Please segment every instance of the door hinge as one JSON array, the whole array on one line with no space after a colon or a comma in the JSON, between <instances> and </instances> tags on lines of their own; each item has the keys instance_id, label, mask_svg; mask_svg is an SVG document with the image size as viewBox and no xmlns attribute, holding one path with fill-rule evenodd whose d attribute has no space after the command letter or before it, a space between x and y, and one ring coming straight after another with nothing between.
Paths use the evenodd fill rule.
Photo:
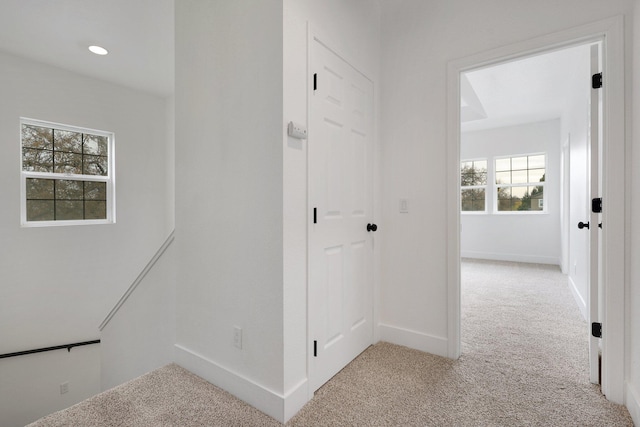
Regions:
<instances>
[{"instance_id":1,"label":"door hinge","mask_svg":"<svg viewBox=\"0 0 640 427\"><path fill-rule=\"evenodd\" d=\"M317 209L315 206L313 209L313 223L316 224L317 224Z\"/></svg>"},{"instance_id":2,"label":"door hinge","mask_svg":"<svg viewBox=\"0 0 640 427\"><path fill-rule=\"evenodd\" d=\"M314 340L313 351L313 356L316 357L317 357L317 342L318 341Z\"/></svg>"},{"instance_id":3,"label":"door hinge","mask_svg":"<svg viewBox=\"0 0 640 427\"><path fill-rule=\"evenodd\" d=\"M597 73L592 76L592 87L593 89L597 89L601 88L603 84L602 81L602 73Z\"/></svg>"},{"instance_id":4,"label":"door hinge","mask_svg":"<svg viewBox=\"0 0 640 427\"><path fill-rule=\"evenodd\" d=\"M596 337L597 338L602 338L602 323L594 322L592 324L591 330L592 336Z\"/></svg>"},{"instance_id":5,"label":"door hinge","mask_svg":"<svg viewBox=\"0 0 640 427\"><path fill-rule=\"evenodd\" d=\"M591 208L593 213L601 213L602 211L602 198L594 198L593 200L592 198L592 203Z\"/></svg>"},{"instance_id":6,"label":"door hinge","mask_svg":"<svg viewBox=\"0 0 640 427\"><path fill-rule=\"evenodd\" d=\"M317 73L314 73L313 78L313 89L314 91L317 90Z\"/></svg>"}]
</instances>

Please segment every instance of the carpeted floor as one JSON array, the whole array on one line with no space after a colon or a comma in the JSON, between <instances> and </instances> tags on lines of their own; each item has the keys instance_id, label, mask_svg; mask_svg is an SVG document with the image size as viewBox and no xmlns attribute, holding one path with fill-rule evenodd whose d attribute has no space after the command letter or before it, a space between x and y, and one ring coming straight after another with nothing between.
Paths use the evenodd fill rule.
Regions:
<instances>
[{"instance_id":1,"label":"carpeted floor","mask_svg":"<svg viewBox=\"0 0 640 427\"><path fill-rule=\"evenodd\" d=\"M386 343L373 345L320 389L315 396L287 425L292 426L633 426L626 408L608 402L588 380L587 331L567 286L566 278L555 267L509 263L465 260L462 267L463 287L463 357L455 361ZM176 365L170 365L40 420L29 426L278 426L276 421Z\"/></svg>"}]
</instances>

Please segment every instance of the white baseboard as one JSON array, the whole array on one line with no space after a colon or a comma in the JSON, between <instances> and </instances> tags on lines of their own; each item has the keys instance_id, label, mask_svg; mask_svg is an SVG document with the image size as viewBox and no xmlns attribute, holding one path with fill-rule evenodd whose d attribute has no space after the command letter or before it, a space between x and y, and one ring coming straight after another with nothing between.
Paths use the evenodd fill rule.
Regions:
<instances>
[{"instance_id":1,"label":"white baseboard","mask_svg":"<svg viewBox=\"0 0 640 427\"><path fill-rule=\"evenodd\" d=\"M182 367L232 394L280 422L284 423L308 402L307 382L305 378L291 390L287 392L284 396L257 383L225 368L213 361L176 343L175 348L176 363Z\"/></svg>"},{"instance_id":2,"label":"white baseboard","mask_svg":"<svg viewBox=\"0 0 640 427\"><path fill-rule=\"evenodd\" d=\"M634 385L626 383L625 404L632 418L634 425L640 426L640 394Z\"/></svg>"},{"instance_id":3,"label":"white baseboard","mask_svg":"<svg viewBox=\"0 0 640 427\"><path fill-rule=\"evenodd\" d=\"M580 311L585 321L588 321L588 316L586 303L578 291L577 287L575 283L571 277L569 277L569 286Z\"/></svg>"},{"instance_id":4,"label":"white baseboard","mask_svg":"<svg viewBox=\"0 0 640 427\"><path fill-rule=\"evenodd\" d=\"M448 357L448 341L446 338L438 337L407 329L380 323L379 328L380 340L404 346L444 357Z\"/></svg>"},{"instance_id":5,"label":"white baseboard","mask_svg":"<svg viewBox=\"0 0 640 427\"><path fill-rule=\"evenodd\" d=\"M308 380L305 378L291 390L284 395L284 416L281 422L285 423L297 413L305 404L309 402Z\"/></svg>"},{"instance_id":6,"label":"white baseboard","mask_svg":"<svg viewBox=\"0 0 640 427\"><path fill-rule=\"evenodd\" d=\"M516 262L531 263L557 265L560 266L562 261L556 257L521 254L501 253L482 252L474 251L463 251L461 253L461 258L469 258L491 260Z\"/></svg>"}]
</instances>

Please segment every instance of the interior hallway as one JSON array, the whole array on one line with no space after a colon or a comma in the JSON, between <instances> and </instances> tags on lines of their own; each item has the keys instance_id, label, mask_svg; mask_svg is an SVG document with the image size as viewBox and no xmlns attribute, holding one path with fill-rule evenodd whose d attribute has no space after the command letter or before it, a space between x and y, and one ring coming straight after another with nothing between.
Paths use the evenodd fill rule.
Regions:
<instances>
[{"instance_id":1,"label":"interior hallway","mask_svg":"<svg viewBox=\"0 0 640 427\"><path fill-rule=\"evenodd\" d=\"M533 425L556 426L633 426L627 408L607 401L596 386L589 383L586 332L586 325L575 305L564 276L556 266L472 260L462 262L463 356L457 361L382 342L371 347L317 391L315 397L286 425L293 426L509 426ZM216 425L280 425L276 421L229 394L175 365L170 365L37 422L32 427L75 425L91 426L144 425L185 426Z\"/></svg>"}]
</instances>

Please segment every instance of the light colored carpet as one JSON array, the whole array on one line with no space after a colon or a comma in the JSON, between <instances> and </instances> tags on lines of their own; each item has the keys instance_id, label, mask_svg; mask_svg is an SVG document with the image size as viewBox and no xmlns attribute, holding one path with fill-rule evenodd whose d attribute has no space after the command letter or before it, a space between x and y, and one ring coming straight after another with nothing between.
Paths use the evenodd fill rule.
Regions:
<instances>
[{"instance_id":1,"label":"light colored carpet","mask_svg":"<svg viewBox=\"0 0 640 427\"><path fill-rule=\"evenodd\" d=\"M633 426L626 408L608 402L588 380L586 323L582 320L567 286L566 279L556 268L547 266L473 261L463 262L463 357L455 361L386 343L373 345L320 389L315 396L287 425L292 426ZM175 365L170 365L40 420L30 426L276 426L280 424L225 392Z\"/></svg>"}]
</instances>

